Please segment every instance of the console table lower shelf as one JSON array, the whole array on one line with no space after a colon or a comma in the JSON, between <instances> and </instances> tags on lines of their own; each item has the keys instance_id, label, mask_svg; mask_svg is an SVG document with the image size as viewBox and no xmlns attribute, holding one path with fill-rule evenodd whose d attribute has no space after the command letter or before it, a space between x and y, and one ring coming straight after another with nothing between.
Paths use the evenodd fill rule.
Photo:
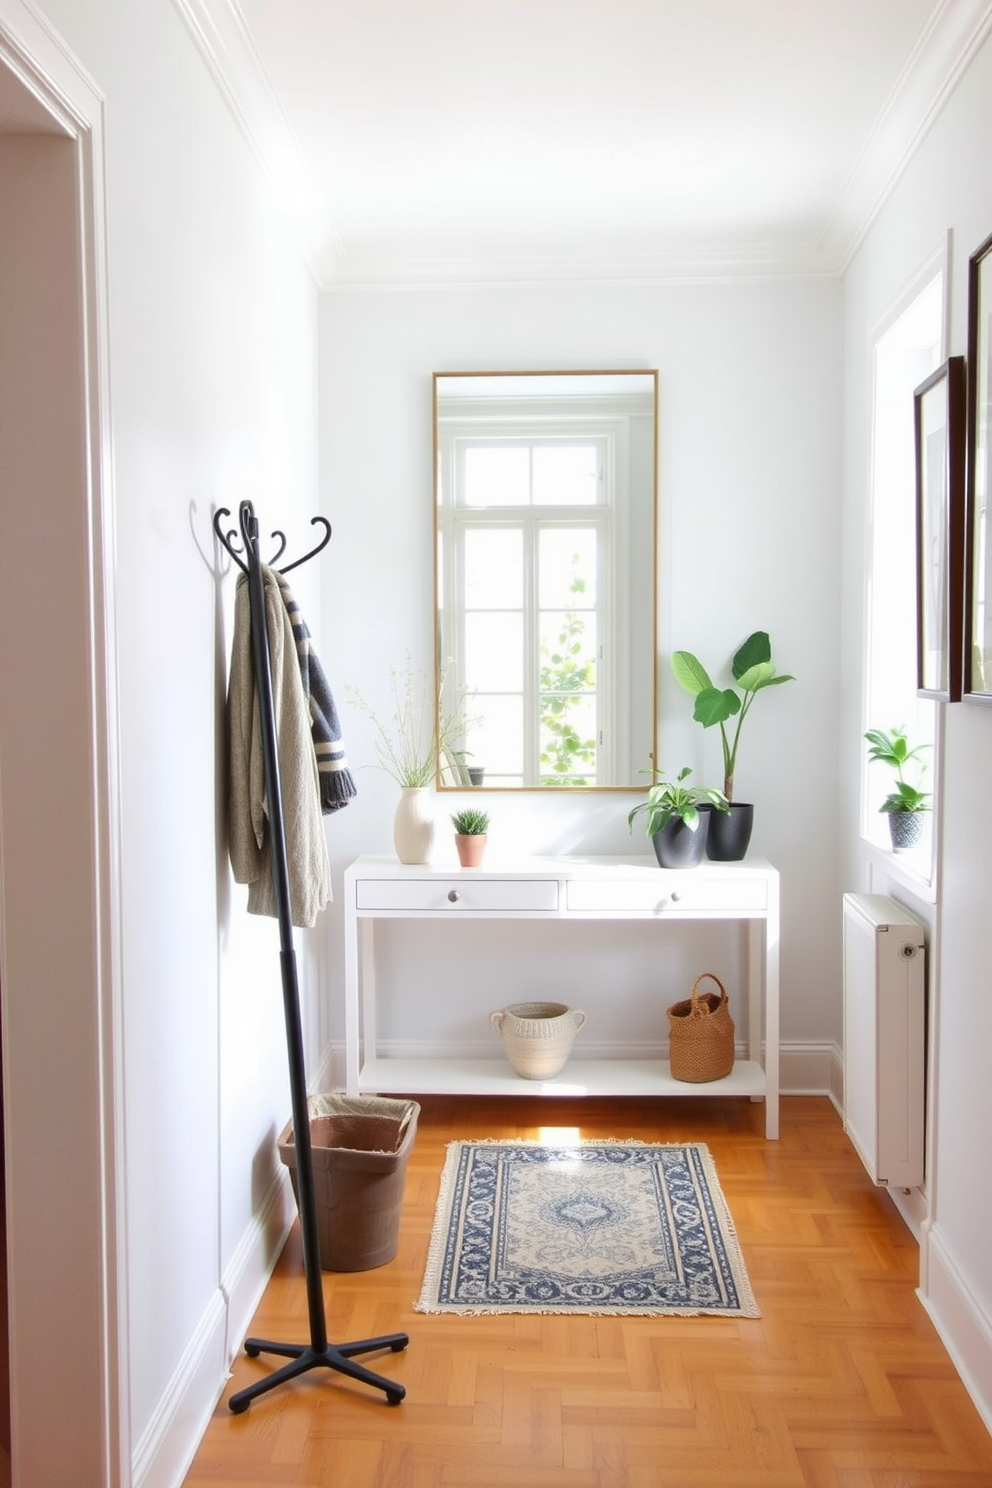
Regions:
<instances>
[{"instance_id":1,"label":"console table lower shelf","mask_svg":"<svg viewBox=\"0 0 992 1488\"><path fill-rule=\"evenodd\" d=\"M548 1080L532 1080L517 1075L504 1060L403 1059L378 1057L365 1061L359 1075L359 1090L385 1094L422 1095L526 1096L578 1097L590 1096L734 1096L764 1098L767 1080L762 1065L750 1060L737 1060L730 1074L716 1081L694 1083L676 1080L670 1074L667 1060L570 1060L560 1074Z\"/></svg>"}]
</instances>

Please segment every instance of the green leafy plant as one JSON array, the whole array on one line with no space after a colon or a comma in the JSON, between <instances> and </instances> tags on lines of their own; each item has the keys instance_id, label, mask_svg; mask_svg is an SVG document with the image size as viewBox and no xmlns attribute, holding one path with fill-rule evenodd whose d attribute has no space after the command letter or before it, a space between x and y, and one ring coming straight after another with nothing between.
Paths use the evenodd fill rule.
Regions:
<instances>
[{"instance_id":1,"label":"green leafy plant","mask_svg":"<svg viewBox=\"0 0 992 1488\"><path fill-rule=\"evenodd\" d=\"M485 835L488 830L490 819L489 815L486 811L476 808L466 808L455 813L450 817L457 835L466 836Z\"/></svg>"},{"instance_id":2,"label":"green leafy plant","mask_svg":"<svg viewBox=\"0 0 992 1488\"><path fill-rule=\"evenodd\" d=\"M554 645L542 643L539 681L541 740L541 785L548 786L594 784L596 742L594 737L583 737L576 726L575 717L585 697L595 686L595 661L589 652L585 614L567 609ZM586 592L587 582L577 571L581 554L573 553L571 560L570 594L581 595Z\"/></svg>"},{"instance_id":3,"label":"green leafy plant","mask_svg":"<svg viewBox=\"0 0 992 1488\"><path fill-rule=\"evenodd\" d=\"M659 832L672 820L678 818L693 832L699 827L699 804L705 804L724 812L729 811L729 804L724 794L715 788L690 786L684 783L692 773L690 767L684 767L674 780L665 779L663 772L649 771L640 772L660 776L650 787L645 800L634 807L628 814L628 828L632 830L634 819L642 812L646 812L645 831L650 838Z\"/></svg>"},{"instance_id":4,"label":"green leafy plant","mask_svg":"<svg viewBox=\"0 0 992 1488\"><path fill-rule=\"evenodd\" d=\"M917 781L921 781L927 767L921 755L931 746L925 743L910 747L906 730L901 727L888 730L870 729L864 736L870 746L868 753L870 762L882 762L895 770L897 777L895 787L885 799L879 810L883 813L915 813L930 810L930 792L923 791L918 784L906 780L904 772L908 766L914 769Z\"/></svg>"},{"instance_id":5,"label":"green leafy plant","mask_svg":"<svg viewBox=\"0 0 992 1488\"><path fill-rule=\"evenodd\" d=\"M771 643L767 632L757 630L745 640L731 660L731 671L737 688L719 688L711 680L704 667L692 653L682 650L673 653L671 664L675 679L684 690L696 697L693 718L704 727L719 726L722 744L724 775L723 793L729 803L733 800L734 778L743 724L759 692L795 679L789 674L779 674L771 659ZM727 727L730 719L737 720L731 729Z\"/></svg>"}]
</instances>

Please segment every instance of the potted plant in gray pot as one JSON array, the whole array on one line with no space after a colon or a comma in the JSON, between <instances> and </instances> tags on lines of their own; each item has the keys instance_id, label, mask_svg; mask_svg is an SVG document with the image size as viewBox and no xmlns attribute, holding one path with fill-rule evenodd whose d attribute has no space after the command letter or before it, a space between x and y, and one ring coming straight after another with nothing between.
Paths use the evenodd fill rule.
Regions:
<instances>
[{"instance_id":1,"label":"potted plant in gray pot","mask_svg":"<svg viewBox=\"0 0 992 1488\"><path fill-rule=\"evenodd\" d=\"M714 685L704 667L692 653L682 650L673 653L671 665L676 682L695 697L693 718L705 728L719 725L722 746L724 777L723 794L730 806L723 818L713 820L707 843L707 856L716 861L738 861L746 855L753 826L753 804L734 801L734 779L743 724L759 692L795 679L789 674L780 674L771 660L771 647L768 632L756 631L747 638L731 658L731 672L737 687L721 688Z\"/></svg>"},{"instance_id":2,"label":"potted plant in gray pot","mask_svg":"<svg viewBox=\"0 0 992 1488\"><path fill-rule=\"evenodd\" d=\"M646 812L645 831L652 841L659 866L676 869L697 866L704 856L711 814L730 810L724 794L715 788L690 786L685 783L692 771L685 766L674 780L665 779L663 772L646 771L658 777L650 787L645 800L632 808L628 815L628 829L632 830L634 819L642 812Z\"/></svg>"},{"instance_id":3,"label":"potted plant in gray pot","mask_svg":"<svg viewBox=\"0 0 992 1488\"><path fill-rule=\"evenodd\" d=\"M931 808L931 794L904 777L904 770L912 768L919 783L927 767L922 755L930 746L926 743L910 747L905 729L894 728L889 730L871 729L864 736L870 746L869 761L885 763L896 771L896 784L881 805L880 811L888 816L892 850L898 852L917 846L921 837L926 814Z\"/></svg>"}]
</instances>

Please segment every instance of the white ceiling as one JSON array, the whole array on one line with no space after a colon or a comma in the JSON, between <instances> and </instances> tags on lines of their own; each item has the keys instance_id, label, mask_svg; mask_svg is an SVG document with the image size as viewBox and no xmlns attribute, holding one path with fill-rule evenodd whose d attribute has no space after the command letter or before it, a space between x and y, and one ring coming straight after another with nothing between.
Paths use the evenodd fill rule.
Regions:
<instances>
[{"instance_id":1,"label":"white ceiling","mask_svg":"<svg viewBox=\"0 0 992 1488\"><path fill-rule=\"evenodd\" d=\"M322 284L662 277L682 274L839 272L992 22L992 0L176 0L305 234L308 256Z\"/></svg>"}]
</instances>

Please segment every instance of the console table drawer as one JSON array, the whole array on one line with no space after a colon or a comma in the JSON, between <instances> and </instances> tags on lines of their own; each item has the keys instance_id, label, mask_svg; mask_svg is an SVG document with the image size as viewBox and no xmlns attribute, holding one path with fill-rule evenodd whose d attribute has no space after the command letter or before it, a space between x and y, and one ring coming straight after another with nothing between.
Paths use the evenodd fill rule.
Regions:
<instances>
[{"instance_id":1,"label":"console table drawer","mask_svg":"<svg viewBox=\"0 0 992 1488\"><path fill-rule=\"evenodd\" d=\"M577 912L676 914L685 911L715 912L734 911L739 913L762 912L767 909L767 884L764 878L732 878L722 879L682 877L671 883L662 880L584 879L569 880L566 886L567 909Z\"/></svg>"},{"instance_id":2,"label":"console table drawer","mask_svg":"<svg viewBox=\"0 0 992 1488\"><path fill-rule=\"evenodd\" d=\"M358 879L355 886L357 912L379 911L417 913L558 912L558 881L551 879L518 880L510 879L482 879L454 877L450 879Z\"/></svg>"}]
</instances>

